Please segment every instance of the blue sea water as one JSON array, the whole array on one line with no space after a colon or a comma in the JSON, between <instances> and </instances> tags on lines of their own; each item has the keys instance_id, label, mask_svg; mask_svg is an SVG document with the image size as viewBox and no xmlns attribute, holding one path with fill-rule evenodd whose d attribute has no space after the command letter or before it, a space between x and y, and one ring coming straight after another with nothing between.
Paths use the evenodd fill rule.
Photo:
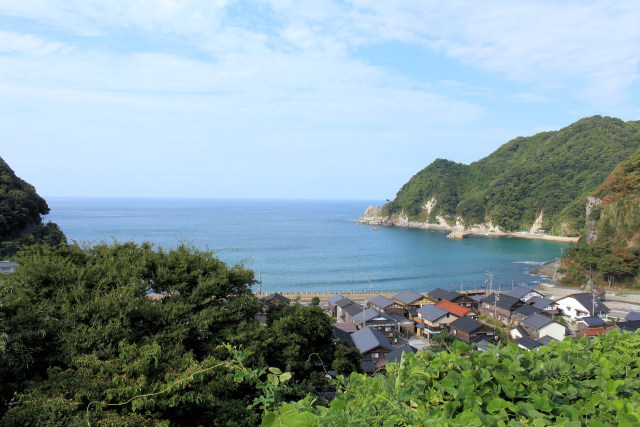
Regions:
<instances>
[{"instance_id":1,"label":"blue sea water","mask_svg":"<svg viewBox=\"0 0 640 427\"><path fill-rule=\"evenodd\" d=\"M427 291L437 287L451 289L483 287L488 270L493 274L494 287L510 288L512 283L533 285L541 279L526 272L534 266L522 262L540 262L557 258L567 243L499 237L473 237L462 240L447 239L444 232L382 227L377 231L371 226L359 224L352 219L361 216L370 201L287 200L186 199L47 198L51 212L44 220L56 222L70 239L87 244L102 242L148 241L168 249L186 241L198 248L215 250L220 258L229 263L244 263L262 277L264 292L319 291L340 292L373 290L378 291L399 291L408 289Z\"/></svg>"}]
</instances>

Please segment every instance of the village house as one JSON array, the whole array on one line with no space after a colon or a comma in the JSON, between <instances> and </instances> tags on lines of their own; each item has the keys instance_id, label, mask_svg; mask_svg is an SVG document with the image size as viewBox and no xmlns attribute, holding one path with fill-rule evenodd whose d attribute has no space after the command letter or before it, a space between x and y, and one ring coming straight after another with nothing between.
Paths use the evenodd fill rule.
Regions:
<instances>
[{"instance_id":1,"label":"village house","mask_svg":"<svg viewBox=\"0 0 640 427\"><path fill-rule=\"evenodd\" d=\"M553 300L548 298L540 297L533 297L526 300L525 304L536 308L546 312L550 314L556 314L557 309L555 304Z\"/></svg>"},{"instance_id":2,"label":"village house","mask_svg":"<svg viewBox=\"0 0 640 427\"><path fill-rule=\"evenodd\" d=\"M369 300L369 305L373 308L377 310L382 313L389 314L393 314L404 315L404 309L399 303L381 295L379 295L374 297Z\"/></svg>"},{"instance_id":3,"label":"village house","mask_svg":"<svg viewBox=\"0 0 640 427\"><path fill-rule=\"evenodd\" d=\"M417 334L428 339L433 339L434 336L440 333L441 329L457 319L458 317L443 309L432 304L429 304L417 309L417 321L419 322L417 325Z\"/></svg>"},{"instance_id":4,"label":"village house","mask_svg":"<svg viewBox=\"0 0 640 427\"><path fill-rule=\"evenodd\" d=\"M424 305L429 304L429 300L423 295L419 293L412 290L408 290L394 295L392 299L400 305L404 310L404 315L409 314L410 318L415 317L417 309Z\"/></svg>"},{"instance_id":5,"label":"village house","mask_svg":"<svg viewBox=\"0 0 640 427\"><path fill-rule=\"evenodd\" d=\"M345 310L347 306L354 305L359 306L354 302L348 298L343 298L335 301L335 310L336 314L335 317L339 322L346 322L346 314Z\"/></svg>"},{"instance_id":6,"label":"village house","mask_svg":"<svg viewBox=\"0 0 640 427\"><path fill-rule=\"evenodd\" d=\"M345 297L339 294L337 294L328 298L328 304L330 315L334 317L337 317L337 304L336 306L337 301L339 301L343 299L345 299Z\"/></svg>"},{"instance_id":7,"label":"village house","mask_svg":"<svg viewBox=\"0 0 640 427\"><path fill-rule=\"evenodd\" d=\"M492 293L492 294L484 298L480 307L480 314L494 318L505 323L510 323L513 311L525 304L518 299L504 294L499 294L497 298L497 305L496 302L496 293Z\"/></svg>"},{"instance_id":8,"label":"village house","mask_svg":"<svg viewBox=\"0 0 640 427\"><path fill-rule=\"evenodd\" d=\"M531 298L536 297L540 298L544 296L541 293L530 288L521 286L515 286L512 290L506 293L507 296L513 297L525 302Z\"/></svg>"},{"instance_id":9,"label":"village house","mask_svg":"<svg viewBox=\"0 0 640 427\"><path fill-rule=\"evenodd\" d=\"M580 331L585 329L594 328L603 328L606 326L606 322L598 316L591 316L587 317L580 318L576 323L579 332Z\"/></svg>"},{"instance_id":10,"label":"village house","mask_svg":"<svg viewBox=\"0 0 640 427\"><path fill-rule=\"evenodd\" d=\"M494 342L495 337L495 333L493 329L464 315L449 324L449 329L452 336L466 343L470 343L484 339L490 342Z\"/></svg>"},{"instance_id":11,"label":"village house","mask_svg":"<svg viewBox=\"0 0 640 427\"><path fill-rule=\"evenodd\" d=\"M589 293L575 293L559 299L556 301L556 305L562 314L570 320L575 321L584 317L595 316L606 317L610 310L606 305Z\"/></svg>"},{"instance_id":12,"label":"village house","mask_svg":"<svg viewBox=\"0 0 640 427\"><path fill-rule=\"evenodd\" d=\"M541 347L543 345L538 341L528 336L522 336L515 341L518 346L519 347L523 349L530 350L537 349Z\"/></svg>"},{"instance_id":13,"label":"village house","mask_svg":"<svg viewBox=\"0 0 640 427\"><path fill-rule=\"evenodd\" d=\"M618 322L614 325L621 331L635 332L640 329L640 320L626 320L628 321L620 322Z\"/></svg>"},{"instance_id":14,"label":"village house","mask_svg":"<svg viewBox=\"0 0 640 427\"><path fill-rule=\"evenodd\" d=\"M273 293L266 296L261 299L264 306L267 310L282 306L289 306L291 301L291 300L278 293Z\"/></svg>"},{"instance_id":15,"label":"village house","mask_svg":"<svg viewBox=\"0 0 640 427\"><path fill-rule=\"evenodd\" d=\"M625 320L628 321L633 321L640 320L640 312L632 310L625 316Z\"/></svg>"},{"instance_id":16,"label":"village house","mask_svg":"<svg viewBox=\"0 0 640 427\"><path fill-rule=\"evenodd\" d=\"M545 336L549 336L559 341L563 340L566 335L566 327L554 321L548 316L538 313L536 313L528 317L522 321L520 326L524 329L531 338L538 339Z\"/></svg>"},{"instance_id":17,"label":"village house","mask_svg":"<svg viewBox=\"0 0 640 427\"><path fill-rule=\"evenodd\" d=\"M363 360L361 366L364 373L372 374L379 369L378 363L384 361L388 353L393 351L393 347L382 333L369 327L365 327L351 334L351 339L356 347L362 355Z\"/></svg>"},{"instance_id":18,"label":"village house","mask_svg":"<svg viewBox=\"0 0 640 427\"><path fill-rule=\"evenodd\" d=\"M437 304L436 306L445 310L453 315L457 317L468 317L478 321L478 314L469 308L464 307L449 301L444 300Z\"/></svg>"},{"instance_id":19,"label":"village house","mask_svg":"<svg viewBox=\"0 0 640 427\"><path fill-rule=\"evenodd\" d=\"M534 314L538 313L542 313L543 311L531 305L522 305L512 312L511 323L516 326L517 326L526 318Z\"/></svg>"},{"instance_id":20,"label":"village house","mask_svg":"<svg viewBox=\"0 0 640 427\"><path fill-rule=\"evenodd\" d=\"M442 301L449 301L455 303L464 307L471 308L474 306L475 302L472 298L464 294L459 293L455 291L445 290L441 288L437 288L425 294L427 299L434 304L436 304Z\"/></svg>"},{"instance_id":21,"label":"village house","mask_svg":"<svg viewBox=\"0 0 640 427\"><path fill-rule=\"evenodd\" d=\"M363 311L361 307L354 305L352 305L345 308L347 321L356 324L358 328L369 327L379 331L387 338L390 343L397 343L399 329L397 321L388 315L381 313L376 310L370 308Z\"/></svg>"},{"instance_id":22,"label":"village house","mask_svg":"<svg viewBox=\"0 0 640 427\"><path fill-rule=\"evenodd\" d=\"M16 267L18 267L18 264L12 261L0 261L0 273L6 274L10 274L14 272Z\"/></svg>"}]
</instances>

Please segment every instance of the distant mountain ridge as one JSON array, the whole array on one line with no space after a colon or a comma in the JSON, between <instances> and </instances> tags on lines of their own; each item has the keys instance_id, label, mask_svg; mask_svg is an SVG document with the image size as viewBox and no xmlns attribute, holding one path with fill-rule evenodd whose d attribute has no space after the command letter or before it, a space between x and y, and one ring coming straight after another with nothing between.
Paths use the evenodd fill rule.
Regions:
<instances>
[{"instance_id":1,"label":"distant mountain ridge","mask_svg":"<svg viewBox=\"0 0 640 427\"><path fill-rule=\"evenodd\" d=\"M582 119L558 131L544 132L528 137L518 137L503 145L490 155L469 165L438 159L412 177L400 190L394 200L383 206L380 214L381 222L387 225L420 224L443 228L456 226L463 229L483 227L489 230L512 231L543 229L556 236L579 236L584 232L586 199L599 188L617 167L632 156L640 146L640 121L625 122L617 118L594 116Z\"/></svg>"}]
</instances>

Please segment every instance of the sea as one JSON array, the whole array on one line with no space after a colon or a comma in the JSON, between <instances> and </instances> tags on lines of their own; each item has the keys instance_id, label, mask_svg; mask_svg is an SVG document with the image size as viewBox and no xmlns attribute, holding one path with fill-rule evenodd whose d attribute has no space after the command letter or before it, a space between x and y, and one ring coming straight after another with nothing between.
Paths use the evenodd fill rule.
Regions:
<instances>
[{"instance_id":1,"label":"sea","mask_svg":"<svg viewBox=\"0 0 640 427\"><path fill-rule=\"evenodd\" d=\"M363 225L355 221L370 204L383 204L379 201L343 200L144 199L126 198L74 198L48 197L47 201L51 211L44 220L57 223L69 239L86 246L104 242L150 242L165 249L175 248L178 244L187 244L199 249L213 250L219 258L230 264L242 264L255 272L256 279L261 278L262 292L315 292L400 291L410 289L423 293L438 287L448 289L482 289L489 279L495 289L509 289L515 285L535 286L543 277L527 273L537 264L557 258L571 243L489 236L472 236L467 239L446 239L446 232Z\"/></svg>"}]
</instances>

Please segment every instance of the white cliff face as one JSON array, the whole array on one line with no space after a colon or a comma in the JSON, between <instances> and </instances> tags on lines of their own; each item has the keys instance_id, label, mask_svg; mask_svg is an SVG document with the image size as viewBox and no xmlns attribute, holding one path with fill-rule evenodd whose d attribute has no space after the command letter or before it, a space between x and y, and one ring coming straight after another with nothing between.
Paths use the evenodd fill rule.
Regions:
<instances>
[{"instance_id":1,"label":"white cliff face","mask_svg":"<svg viewBox=\"0 0 640 427\"><path fill-rule=\"evenodd\" d=\"M436 201L435 197L431 197L431 198L423 207L426 212L426 213L428 216L436 205L437 203L437 199Z\"/></svg>"},{"instance_id":2,"label":"white cliff face","mask_svg":"<svg viewBox=\"0 0 640 427\"><path fill-rule=\"evenodd\" d=\"M586 206L585 238L585 239L588 244L592 244L596 242L598 238L597 228L596 226L599 218L592 218L591 215L593 208L602 204L603 202L602 200L594 197L588 197L588 200Z\"/></svg>"},{"instance_id":3,"label":"white cliff face","mask_svg":"<svg viewBox=\"0 0 640 427\"><path fill-rule=\"evenodd\" d=\"M373 206L369 206L366 210L364 214L363 218L373 218L380 217L381 215L381 210L379 206L379 205L375 207Z\"/></svg>"},{"instance_id":4,"label":"white cliff face","mask_svg":"<svg viewBox=\"0 0 640 427\"><path fill-rule=\"evenodd\" d=\"M530 229L529 233L535 233L542 228L543 212L542 210L541 210L539 215L535 221Z\"/></svg>"}]
</instances>

